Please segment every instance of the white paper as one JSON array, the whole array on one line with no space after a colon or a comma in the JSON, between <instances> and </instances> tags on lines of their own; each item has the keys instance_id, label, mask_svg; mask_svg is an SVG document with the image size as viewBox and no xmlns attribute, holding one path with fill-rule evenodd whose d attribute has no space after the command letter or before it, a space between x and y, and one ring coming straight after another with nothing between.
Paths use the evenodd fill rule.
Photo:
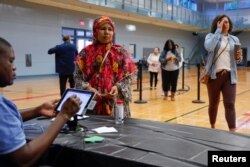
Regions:
<instances>
[{"instance_id":1,"label":"white paper","mask_svg":"<svg viewBox=\"0 0 250 167\"><path fill-rule=\"evenodd\" d=\"M113 127L100 127L98 128L92 129L92 130L97 132L98 133L106 133L115 132L119 132Z\"/></svg>"}]
</instances>

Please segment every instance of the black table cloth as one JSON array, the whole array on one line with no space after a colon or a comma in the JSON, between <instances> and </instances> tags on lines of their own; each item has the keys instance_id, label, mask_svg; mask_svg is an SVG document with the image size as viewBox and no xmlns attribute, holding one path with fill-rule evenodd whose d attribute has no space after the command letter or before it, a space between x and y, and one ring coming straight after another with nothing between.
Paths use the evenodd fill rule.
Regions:
<instances>
[{"instance_id":1,"label":"black table cloth","mask_svg":"<svg viewBox=\"0 0 250 167\"><path fill-rule=\"evenodd\" d=\"M68 133L60 133L46 155L47 164L48 163L54 166L90 166L107 167L111 166L128 167L147 166L182 167L207 166L208 151L221 151L250 150L250 136L218 130L191 126L142 120L130 118L126 119L123 125L115 125L113 117L97 116L91 116L87 119L78 121L79 126L84 127L84 131L80 131ZM102 126L113 127L117 129L118 133L97 134L91 130ZM104 136L104 141L100 143L86 143L83 141L84 137L95 136ZM48 120L32 120L27 123L35 123L40 125L45 129L52 122ZM27 138L31 139L38 134L27 133Z\"/></svg>"}]
</instances>

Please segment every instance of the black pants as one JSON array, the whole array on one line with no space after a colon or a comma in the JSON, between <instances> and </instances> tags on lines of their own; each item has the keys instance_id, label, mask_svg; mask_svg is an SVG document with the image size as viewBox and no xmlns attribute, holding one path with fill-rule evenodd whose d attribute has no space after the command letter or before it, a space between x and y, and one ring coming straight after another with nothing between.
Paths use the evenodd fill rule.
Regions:
<instances>
[{"instance_id":1,"label":"black pants","mask_svg":"<svg viewBox=\"0 0 250 167\"><path fill-rule=\"evenodd\" d=\"M176 92L177 84L178 77L179 73L179 69L178 69L174 71L167 71L162 69L162 83L163 91L166 92L170 91L172 92Z\"/></svg>"},{"instance_id":2,"label":"black pants","mask_svg":"<svg viewBox=\"0 0 250 167\"><path fill-rule=\"evenodd\" d=\"M157 77L158 79L158 73L156 72L151 72L150 70L150 87L152 87L153 85L153 81L154 79L154 87L158 86L157 85L157 80L158 82Z\"/></svg>"},{"instance_id":3,"label":"black pants","mask_svg":"<svg viewBox=\"0 0 250 167\"><path fill-rule=\"evenodd\" d=\"M73 76L73 74L68 74L70 75L59 75L60 89L60 95L62 96L66 89L66 84L68 79L70 86L70 88L74 88L75 84Z\"/></svg>"}]
</instances>

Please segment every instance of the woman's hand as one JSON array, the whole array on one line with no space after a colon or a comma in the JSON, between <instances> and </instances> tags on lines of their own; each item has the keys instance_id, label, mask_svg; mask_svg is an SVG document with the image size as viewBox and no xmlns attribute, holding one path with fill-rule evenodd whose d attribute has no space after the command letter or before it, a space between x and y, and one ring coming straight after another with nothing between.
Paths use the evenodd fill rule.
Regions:
<instances>
[{"instance_id":1,"label":"woman's hand","mask_svg":"<svg viewBox=\"0 0 250 167\"><path fill-rule=\"evenodd\" d=\"M224 20L220 21L218 21L217 24L217 28L223 29L221 28L223 28Z\"/></svg>"},{"instance_id":2,"label":"woman's hand","mask_svg":"<svg viewBox=\"0 0 250 167\"><path fill-rule=\"evenodd\" d=\"M116 85L112 87L110 93L109 91L109 95L113 98L117 98L116 97L118 94L118 89Z\"/></svg>"},{"instance_id":3,"label":"woman's hand","mask_svg":"<svg viewBox=\"0 0 250 167\"><path fill-rule=\"evenodd\" d=\"M97 91L98 90L90 86L86 89L89 91L91 91L95 93L95 96L101 96L101 94Z\"/></svg>"},{"instance_id":4,"label":"woman's hand","mask_svg":"<svg viewBox=\"0 0 250 167\"><path fill-rule=\"evenodd\" d=\"M240 60L242 55L242 49L239 49L236 53L235 58L236 60Z\"/></svg>"},{"instance_id":5,"label":"woman's hand","mask_svg":"<svg viewBox=\"0 0 250 167\"><path fill-rule=\"evenodd\" d=\"M167 58L167 61L173 61L177 58L175 56L171 56Z\"/></svg>"},{"instance_id":6,"label":"woman's hand","mask_svg":"<svg viewBox=\"0 0 250 167\"><path fill-rule=\"evenodd\" d=\"M48 102L43 103L39 108L40 108L39 113L40 116L53 117L56 115L56 114L54 110L56 106L59 101L59 99L55 99L57 100L53 100Z\"/></svg>"},{"instance_id":7,"label":"woman's hand","mask_svg":"<svg viewBox=\"0 0 250 167\"><path fill-rule=\"evenodd\" d=\"M167 61L171 61L172 59L172 57L170 57L166 58Z\"/></svg>"}]
</instances>

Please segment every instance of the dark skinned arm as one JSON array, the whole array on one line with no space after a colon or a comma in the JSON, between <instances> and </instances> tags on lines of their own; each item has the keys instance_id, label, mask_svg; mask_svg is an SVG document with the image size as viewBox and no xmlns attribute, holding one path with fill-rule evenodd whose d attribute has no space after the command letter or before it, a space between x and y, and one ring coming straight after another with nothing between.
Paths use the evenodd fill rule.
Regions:
<instances>
[{"instance_id":1,"label":"dark skinned arm","mask_svg":"<svg viewBox=\"0 0 250 167\"><path fill-rule=\"evenodd\" d=\"M55 120L42 135L26 144L24 146L17 150L7 155L6 156L17 166L30 166L35 163L48 148L51 145L63 126L79 109L81 104L80 99L73 95L64 103L61 111L57 116ZM34 116L35 114L34 115L30 114L27 115L31 116L30 115Z\"/></svg>"}]
</instances>

